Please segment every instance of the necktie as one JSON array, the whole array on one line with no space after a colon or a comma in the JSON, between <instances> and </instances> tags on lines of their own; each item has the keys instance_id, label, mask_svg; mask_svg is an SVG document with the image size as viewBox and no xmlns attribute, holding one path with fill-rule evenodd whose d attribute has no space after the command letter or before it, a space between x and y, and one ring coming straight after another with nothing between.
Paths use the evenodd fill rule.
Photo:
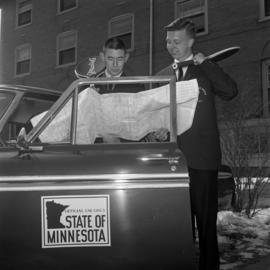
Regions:
<instances>
[{"instance_id":1,"label":"necktie","mask_svg":"<svg viewBox=\"0 0 270 270\"><path fill-rule=\"evenodd\" d=\"M174 69L177 81L179 81L183 79L183 72L182 67L178 64L180 63L173 63L172 66L173 70Z\"/></svg>"},{"instance_id":2,"label":"necktie","mask_svg":"<svg viewBox=\"0 0 270 270\"><path fill-rule=\"evenodd\" d=\"M176 80L180 81L183 80L183 71L182 67L178 65L178 79Z\"/></svg>"}]
</instances>

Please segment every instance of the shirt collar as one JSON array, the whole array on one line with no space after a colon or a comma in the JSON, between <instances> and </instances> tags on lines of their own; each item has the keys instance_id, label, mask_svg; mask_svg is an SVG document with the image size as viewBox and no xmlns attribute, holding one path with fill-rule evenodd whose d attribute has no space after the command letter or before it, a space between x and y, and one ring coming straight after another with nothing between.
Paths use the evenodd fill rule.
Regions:
<instances>
[{"instance_id":1,"label":"shirt collar","mask_svg":"<svg viewBox=\"0 0 270 270\"><path fill-rule=\"evenodd\" d=\"M190 55L190 56L186 58L183 62L186 61L194 59L193 58L193 54ZM174 63L180 63L180 61L176 59L174 59Z\"/></svg>"},{"instance_id":2,"label":"shirt collar","mask_svg":"<svg viewBox=\"0 0 270 270\"><path fill-rule=\"evenodd\" d=\"M115 76L112 76L112 75L108 73L107 68L105 71L105 76L108 78L114 78L121 77L121 76L123 72L122 72L119 74Z\"/></svg>"}]
</instances>

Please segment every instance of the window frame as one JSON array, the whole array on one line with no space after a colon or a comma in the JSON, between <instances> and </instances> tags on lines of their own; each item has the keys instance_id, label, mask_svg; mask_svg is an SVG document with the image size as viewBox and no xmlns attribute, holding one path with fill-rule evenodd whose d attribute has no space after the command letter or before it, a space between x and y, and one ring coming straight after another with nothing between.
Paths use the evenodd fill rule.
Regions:
<instances>
[{"instance_id":1,"label":"window frame","mask_svg":"<svg viewBox=\"0 0 270 270\"><path fill-rule=\"evenodd\" d=\"M29 43L25 43L27 44L18 45L20 46L15 47L14 55L15 65L14 64L15 70L14 69L15 75L15 77L23 77L31 74L32 57L32 45ZM17 66L18 62L22 62L17 60L18 56L18 51L24 48L29 48L30 53L29 64L29 71L25 73L17 74Z\"/></svg>"},{"instance_id":2,"label":"window frame","mask_svg":"<svg viewBox=\"0 0 270 270\"><path fill-rule=\"evenodd\" d=\"M134 46L135 22L135 18L133 13L127 13L111 18L108 22L108 38L117 37L127 34L131 33L131 47L126 49L128 50L126 51L130 52L134 50ZM131 18L131 32L119 32L117 35L113 34L112 33L112 23L123 20L126 18Z\"/></svg>"},{"instance_id":3,"label":"window frame","mask_svg":"<svg viewBox=\"0 0 270 270\"><path fill-rule=\"evenodd\" d=\"M198 33L196 33L196 36L201 36L206 35L209 33L208 24L208 0L204 0L204 6L201 8L197 7L184 12L182 17L185 18L189 18L198 15L203 14L204 16L204 25L205 31ZM174 5L175 9L175 19L179 18L180 16L177 11L179 10L177 7L179 4L190 0L175 0Z\"/></svg>"},{"instance_id":4,"label":"window frame","mask_svg":"<svg viewBox=\"0 0 270 270\"><path fill-rule=\"evenodd\" d=\"M28 26L32 24L33 10L33 5L32 0L31 1L30 8L25 11L24 12L28 11L29 10L31 11L30 18L30 22L20 25L19 24L19 16L22 12L19 11L19 4L24 1L27 1L25 0L16 0L16 28L20 28Z\"/></svg>"},{"instance_id":5,"label":"window frame","mask_svg":"<svg viewBox=\"0 0 270 270\"><path fill-rule=\"evenodd\" d=\"M78 8L78 0L74 0L75 2L75 6L71 8L63 10L60 9L61 5L61 1L64 1L62 0L57 0L57 14L63 14L71 11Z\"/></svg>"},{"instance_id":6,"label":"window frame","mask_svg":"<svg viewBox=\"0 0 270 270\"><path fill-rule=\"evenodd\" d=\"M62 32L57 35L56 40L56 67L58 68L67 67L73 65L75 65L77 62L77 57L78 39L78 31L74 30L70 30L68 31ZM74 34L75 38L74 43L75 43L74 50L75 48L74 57L74 61L69 63L64 64L60 64L60 52L63 51L64 51L64 49L60 50L60 39L63 37L71 35ZM73 48L74 47L69 47L71 48L66 48L65 50Z\"/></svg>"},{"instance_id":7,"label":"window frame","mask_svg":"<svg viewBox=\"0 0 270 270\"><path fill-rule=\"evenodd\" d=\"M270 73L270 57L262 62L262 93L263 111L263 117L267 118L270 117L270 77L268 73L268 69Z\"/></svg>"},{"instance_id":8,"label":"window frame","mask_svg":"<svg viewBox=\"0 0 270 270\"><path fill-rule=\"evenodd\" d=\"M269 16L265 16L265 10L266 12L265 7L265 0L259 0L259 19L260 23L262 21L270 20L270 14Z\"/></svg>"}]
</instances>

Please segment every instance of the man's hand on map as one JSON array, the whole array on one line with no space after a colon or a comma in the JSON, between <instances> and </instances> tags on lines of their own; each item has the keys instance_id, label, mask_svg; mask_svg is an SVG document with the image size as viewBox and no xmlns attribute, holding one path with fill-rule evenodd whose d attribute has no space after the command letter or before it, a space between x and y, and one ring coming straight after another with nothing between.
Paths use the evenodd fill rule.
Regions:
<instances>
[{"instance_id":1,"label":"man's hand on map","mask_svg":"<svg viewBox=\"0 0 270 270\"><path fill-rule=\"evenodd\" d=\"M168 133L169 131L165 128L159 128L158 130L153 133L155 137L158 141L166 141L168 138Z\"/></svg>"}]
</instances>

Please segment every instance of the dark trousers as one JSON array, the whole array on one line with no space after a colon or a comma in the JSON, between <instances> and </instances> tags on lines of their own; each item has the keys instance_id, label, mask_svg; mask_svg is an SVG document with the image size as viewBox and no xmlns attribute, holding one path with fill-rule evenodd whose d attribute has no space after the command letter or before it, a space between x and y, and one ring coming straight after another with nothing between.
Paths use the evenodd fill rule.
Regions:
<instances>
[{"instance_id":1,"label":"dark trousers","mask_svg":"<svg viewBox=\"0 0 270 270\"><path fill-rule=\"evenodd\" d=\"M192 214L193 226L194 231L194 223L195 217L197 226L199 238L199 247L200 251L199 268L201 270L219 270L219 255L217 239L217 235L216 224L218 208L218 201L217 178L218 172L214 170L200 170L189 168L190 186L191 210Z\"/></svg>"}]
</instances>

